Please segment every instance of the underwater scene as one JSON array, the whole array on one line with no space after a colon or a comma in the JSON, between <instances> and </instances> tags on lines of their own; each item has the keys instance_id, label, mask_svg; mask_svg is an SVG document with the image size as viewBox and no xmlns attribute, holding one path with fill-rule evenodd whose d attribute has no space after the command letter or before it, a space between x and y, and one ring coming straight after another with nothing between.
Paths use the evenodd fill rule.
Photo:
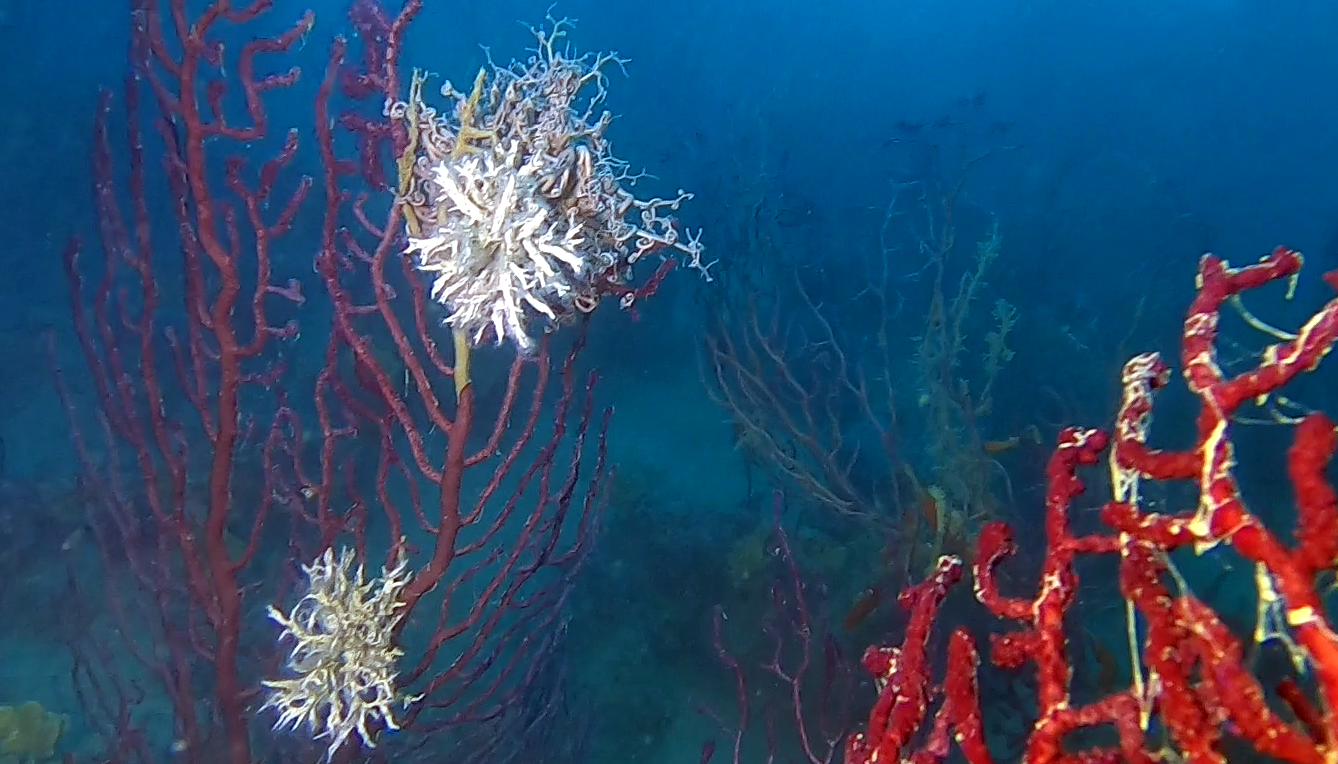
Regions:
<instances>
[{"instance_id":1,"label":"underwater scene","mask_svg":"<svg viewBox=\"0 0 1338 764\"><path fill-rule=\"evenodd\" d=\"M1338 4L1252 0L833 0L0 0L0 601L0 764L430 764L1338 764L1338 372L1328 354L1338 343Z\"/></svg>"}]
</instances>

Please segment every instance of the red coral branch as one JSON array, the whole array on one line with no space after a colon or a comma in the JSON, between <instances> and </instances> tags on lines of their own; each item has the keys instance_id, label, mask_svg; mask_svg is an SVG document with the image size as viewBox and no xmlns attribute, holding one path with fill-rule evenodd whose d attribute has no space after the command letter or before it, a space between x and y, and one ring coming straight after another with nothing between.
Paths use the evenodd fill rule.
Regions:
<instances>
[{"instance_id":1,"label":"red coral branch","mask_svg":"<svg viewBox=\"0 0 1338 764\"><path fill-rule=\"evenodd\" d=\"M334 466L374 461L377 481L353 489L362 502L390 523L387 560L407 549L414 575L403 590L405 641L413 645L401 676L405 694L423 698L406 709L402 725L423 733L475 724L504 725L524 708L546 661L555 660L565 628L564 606L574 577L588 551L605 497L605 439L611 410L594 410L595 373L578 370L581 337L561 348L547 336L531 354L471 350L443 326L405 249L403 209L393 194L349 196L343 189L395 162L403 127L383 116L385 102L400 98L395 70L402 31L420 3L408 2L392 17L371 0L355 0L349 14L362 48L362 69L345 64L345 41L336 40L316 101L316 142L323 169L321 184L328 198L340 200L323 218L315 267L334 308L324 371L316 391L318 403L343 423L322 436L323 461ZM354 132L358 145L358 162L340 159L334 124ZM342 80L353 101L335 102L335 83ZM561 695L547 695L534 703L560 705ZM366 441L344 433L375 433ZM423 539L424 552L417 555L414 540Z\"/></svg>"},{"instance_id":2,"label":"red coral branch","mask_svg":"<svg viewBox=\"0 0 1338 764\"><path fill-rule=\"evenodd\" d=\"M123 92L127 131L119 152L110 133L114 96L104 92L97 116L92 164L102 259L88 272L77 241L64 252L75 330L96 391L100 423L89 422L60 374L57 379L69 411L79 460L99 507L93 523L105 560L123 559L134 584L155 595L139 608L109 585L109 602L126 634L150 624L151 644L129 646L130 653L157 676L178 712L175 732L185 749L207 738L190 662L207 661L213 709L230 762L251 762L248 707L254 691L244 677L242 638L245 578L257 563L261 530L275 505L289 492L279 456L293 449L286 402L275 382L284 374L278 348L298 332L290 317L304 299L296 281L276 282L272 272L275 244L287 234L312 182L291 172L297 134L290 130L278 148L253 167L242 158L242 144L273 137L262 104L262 95L294 84L298 70L260 76L254 71L257 56L288 51L313 25L310 12L276 35L251 40L238 48L230 80L208 74L223 67L222 26L251 22L267 8L260 2L238 10L221 0L209 4L192 20L183 0L139 1L131 17L130 69ZM163 206L146 155L161 155L170 219L157 221L152 210ZM239 98L244 108L241 122L225 115L224 95ZM241 525L234 508L239 490L255 503ZM141 106L142 83L146 83L154 106ZM102 442L84 436L92 424ZM139 121L149 111L147 137ZM209 186L221 176L224 189Z\"/></svg>"},{"instance_id":3,"label":"red coral branch","mask_svg":"<svg viewBox=\"0 0 1338 764\"><path fill-rule=\"evenodd\" d=\"M901 759L903 750L922 723L932 688L925 680L928 670L926 648L932 625L949 587L961 579L961 560L945 555L927 579L906 589L899 597L899 603L909 612L906 630L901 647L872 646L865 651L861 664L874 676L879 695L870 713L866 732L852 734L847 741L846 762L858 762Z\"/></svg>"},{"instance_id":4,"label":"red coral branch","mask_svg":"<svg viewBox=\"0 0 1338 764\"><path fill-rule=\"evenodd\" d=\"M382 170L402 145L403 131L383 115L386 100L399 98L398 51L419 0L386 10L375 0L352 3L362 68L345 63L346 40L334 40L311 114L320 173L316 181L293 168L303 141L300 129L275 130L266 110L300 75L295 67L263 75L266 55L292 52L313 28L310 11L275 35L255 35L270 2L136 0L132 14L131 69L121 100L104 93L98 112L92 163L100 258L72 242L65 251L71 311L95 405L89 406L69 370L55 370L89 496L109 628L93 628L76 667L77 689L113 742L108 757L148 759L169 745L186 759L249 764L260 759L308 757L310 742L269 736L272 719L257 718L261 680L284 673L264 606L285 603L298 565L339 544L393 561L404 553L414 574L404 591L402 686L406 728L422 733L474 725L457 739L493 752L539 746L540 720L562 718L561 667L567 596L590 545L605 498L607 412L594 408L595 375L577 367L580 340L525 357L471 356L437 347L444 331L404 250L396 199ZM335 124L354 130L360 155L352 162L338 154ZM306 304L300 282L313 266L328 299ZM156 683L147 693L121 671L126 654ZM173 708L142 729L134 706L150 701ZM304 252L284 237L299 228L317 231L315 252ZM422 746L428 734L397 736L401 748Z\"/></svg>"},{"instance_id":5,"label":"red coral branch","mask_svg":"<svg viewBox=\"0 0 1338 764\"><path fill-rule=\"evenodd\" d=\"M825 588L804 578L782 522L783 497L778 491L773 498L773 535L776 579L769 586L770 604L762 625L766 658L757 662L742 660L726 646L724 609L715 607L713 621L713 648L732 679L736 705L736 716L731 722L709 708L698 709L713 719L732 740L730 763L739 764L747 759L743 754L756 696L763 694L762 687L776 688L779 703L762 703L766 757L774 760L781 748L792 745L808 764L828 764L837 758L850 725L852 671L848 671L837 641L818 612L823 603L810 601ZM714 753L715 743L709 740L702 749L702 764L706 764ZM809 718L809 709L816 709L815 718Z\"/></svg>"},{"instance_id":6,"label":"red coral branch","mask_svg":"<svg viewBox=\"0 0 1338 764\"><path fill-rule=\"evenodd\" d=\"M1233 473L1232 417L1245 402L1264 400L1300 374L1313 370L1338 340L1338 298L1331 299L1294 332L1264 350L1256 367L1233 376L1223 373L1215 351L1221 308L1244 292L1278 279L1294 280L1302 264L1300 253L1280 247L1253 265L1235 268L1210 255L1200 261L1197 293L1185 318L1182 336L1184 378L1199 401L1195 443L1186 449L1158 449L1147 444L1155 391L1169 382L1170 370L1157 354L1136 355L1123 369L1123 395L1108 453L1114 498L1102 507L1101 518L1116 532L1078 537L1067 528L1071 505L1084 488L1076 473L1080 466L1094 464L1108 448L1105 432L1070 427L1061 433L1047 470L1045 557L1035 597L1007 597L1000 592L994 570L1016 549L1008 526L993 522L981 530L973 571L977 599L995 616L1022 624L1020 629L991 635L991 662L1000 668L1034 667L1038 709L1021 758L1029 764L1164 761L1169 750L1186 762L1225 762L1228 740L1283 761L1307 764L1338 761L1338 642L1316 586L1317 574L1332 569L1338 550L1338 499L1323 475L1338 442L1333 421L1316 413L1298 421L1286 463L1298 506L1291 547L1248 510ZM881 686L865 732L849 738L847 764L899 761L939 762L948 754L948 730L972 764L991 761L983 740L974 643L965 630L954 631L948 648L951 672L941 689L932 683L923 660L927 628L909 629L901 648L871 648L869 655L889 659L866 664ZM1128 628L1138 647L1133 684L1083 704L1074 703L1065 623L1079 585L1074 563L1080 554L1117 553L1120 593L1139 623ZM1240 641L1214 609L1185 588L1168 555L1185 546L1200 554L1227 544L1255 567L1265 637L1283 636L1297 665L1313 676L1313 685L1287 679L1276 686L1276 696L1297 718L1295 723L1277 714ZM1192 480L1198 485L1198 501L1192 510L1180 513L1150 510L1141 500L1142 484L1154 480ZM931 621L947 581L940 574L908 591ZM1114 728L1118 743L1083 747L1065 742L1075 730L1099 725ZM925 723L930 702L940 702L931 726ZM1163 740L1149 744L1154 718ZM1338 271L1323 276L1337 290Z\"/></svg>"}]
</instances>

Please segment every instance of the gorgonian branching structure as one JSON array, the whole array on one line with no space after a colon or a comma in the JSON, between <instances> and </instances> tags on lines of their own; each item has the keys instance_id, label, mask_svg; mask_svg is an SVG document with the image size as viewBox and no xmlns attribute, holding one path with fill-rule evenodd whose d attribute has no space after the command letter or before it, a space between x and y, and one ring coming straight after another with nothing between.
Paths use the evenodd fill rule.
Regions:
<instances>
[{"instance_id":1,"label":"gorgonian branching structure","mask_svg":"<svg viewBox=\"0 0 1338 764\"><path fill-rule=\"evenodd\" d=\"M390 117L407 121L414 165L407 170L404 200L410 252L417 255L419 268L432 278L432 298L448 307L447 323L474 344L510 340L523 350L534 348L536 331L558 326L594 309L605 296L615 295L627 308L637 293L629 288L633 265L652 251L676 249L690 266L706 273L698 237L681 235L672 213L692 195L681 191L673 198L638 199L628 188L638 179L611 152L605 133L612 115L600 109L606 94L605 66L624 63L614 54L576 56L558 46L569 25L559 20L550 31L534 30L538 44L527 62L481 69L469 94L446 83L440 92L452 105L441 112L423 100L424 77L415 73L408 100L390 105Z\"/></svg>"}]
</instances>

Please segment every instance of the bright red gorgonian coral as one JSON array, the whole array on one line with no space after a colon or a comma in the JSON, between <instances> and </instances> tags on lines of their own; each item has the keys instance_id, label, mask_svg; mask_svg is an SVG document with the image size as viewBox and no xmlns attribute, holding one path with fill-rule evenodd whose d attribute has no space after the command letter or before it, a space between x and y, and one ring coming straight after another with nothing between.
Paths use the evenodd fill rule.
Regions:
<instances>
[{"instance_id":1,"label":"bright red gorgonian coral","mask_svg":"<svg viewBox=\"0 0 1338 764\"><path fill-rule=\"evenodd\" d=\"M1246 749L1289 763L1338 762L1338 639L1325 612L1316 579L1338 559L1338 498L1323 474L1338 441L1333 421L1320 412L1297 418L1286 465L1297 508L1292 543L1287 544L1246 507L1233 471L1232 417L1248 402L1262 403L1298 375L1313 370L1338 340L1338 298L1331 299L1292 334L1249 320L1276 338L1250 370L1227 375L1218 361L1216 346L1221 308L1246 291L1276 280L1287 280L1289 298L1302 262L1299 252L1280 247L1256 263L1236 268L1209 254L1200 259L1196 295L1184 320L1181 351L1184 379L1199 402L1195 442L1186 449L1157 449L1147 444L1154 391L1169 381L1169 369L1157 353L1138 354L1123 367L1122 399L1112 436L1098 429L1065 428L1048 463L1044 522L1047 547L1035 597L1007 597L996 586L995 568L1015 550L1010 527L998 521L982 528L972 569L976 597L994 616L1021 624L1016 630L991 635L991 663L1007 670L1034 665L1038 710L1020 756L1027 764L1172 761L1221 762ZM953 740L972 764L993 762L984 740L976 676L979 659L974 639L961 627L953 631L948 646L949 675L940 686L930 678L924 656L931 623L948 587L959 578L960 560L944 557L934 574L902 595L911 619L901 647L869 647L864 659L880 690L866 729L847 739L846 764L943 761ZM1078 592L1077 555L1117 553L1120 590L1134 623L1128 627L1135 675L1130 686L1086 703L1074 702L1064 620ZM1167 555L1184 547L1204 554L1225 545L1254 566L1260 622L1254 639L1281 637L1299 671L1269 690L1254 672L1245 647L1216 611L1183 586ZM1114 497L1101 508L1101 518L1115 532L1078 536L1069 529L1069 507L1084 488L1076 471L1106 454ZM1197 505L1183 512L1153 511L1139 496L1142 481L1191 480L1199 484ZM1070 733L1099 725L1115 732L1078 739ZM1323 280L1338 291L1338 271L1330 271ZM938 704L926 727L930 705Z\"/></svg>"}]
</instances>

